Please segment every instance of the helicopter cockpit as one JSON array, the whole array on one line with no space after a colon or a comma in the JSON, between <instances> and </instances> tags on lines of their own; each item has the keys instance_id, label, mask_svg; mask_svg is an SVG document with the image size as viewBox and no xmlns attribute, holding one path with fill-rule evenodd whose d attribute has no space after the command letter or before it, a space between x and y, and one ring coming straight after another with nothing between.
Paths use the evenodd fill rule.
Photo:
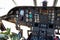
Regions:
<instances>
[{"instance_id":1,"label":"helicopter cockpit","mask_svg":"<svg viewBox=\"0 0 60 40\"><path fill-rule=\"evenodd\" d=\"M42 2L43 4L42 4L43 6L39 6L37 7L36 0L34 0L34 4L35 6L17 6L17 7L15 7L10 10L9 10L9 12L7 13L7 15L4 15L4 16L0 17L0 20L5 20L15 24L16 26L15 26L16 30L18 30L19 31L18 35L14 33L11 33L12 35L10 35L10 33L9 33L10 29L7 29L8 32L7 32L7 35L10 35L11 38L13 38L12 40L20 40L21 39L21 40L53 40L54 39L54 37L56 34L60 34L59 32L56 33L55 31L55 29L59 29L60 27L59 26L60 26L60 21L59 20L60 20L60 15L59 12L60 12L60 7L56 7L56 4L57 4L57 0L54 1L54 3L52 7L49 7L47 6L48 3L47 1L44 1ZM1 27L0 29L4 29L1 31L6 30L5 27ZM5 26L3 25L2 21L0 21L0 25ZM13 0L14 3L16 4L15 1ZM23 34L23 33L26 33L26 34ZM16 37L16 39L14 39ZM24 31L26 31L24 32ZM12 35L14 35L12 36ZM14 37L14 36L16 36ZM25 37L25 36L27 36ZM13 28L13 27L12 28ZM3 32L2 32L3 33ZM17 38L18 37L18 38Z\"/></svg>"}]
</instances>

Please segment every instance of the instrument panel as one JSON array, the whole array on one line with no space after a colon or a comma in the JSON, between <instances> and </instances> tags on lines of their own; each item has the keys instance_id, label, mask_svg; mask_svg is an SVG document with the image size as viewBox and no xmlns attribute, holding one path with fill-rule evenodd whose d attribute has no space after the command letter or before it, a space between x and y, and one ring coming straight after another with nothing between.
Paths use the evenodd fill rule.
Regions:
<instances>
[{"instance_id":1,"label":"instrument panel","mask_svg":"<svg viewBox=\"0 0 60 40\"><path fill-rule=\"evenodd\" d=\"M59 8L56 9L55 7L16 7L10 10L6 16L5 20L9 21L14 23L16 23L16 27L18 31L18 26L17 26L19 23L20 25L23 24L23 25L28 25L28 26L31 26L32 29L31 30L32 31L32 34L31 34L32 36L29 36L29 39L28 40L47 40L47 37L52 37L53 38L54 35L54 30L57 24L59 23L57 21L56 19L57 18L57 15L59 16L56 11L57 9L59 9ZM57 24L55 22L57 22ZM48 40L50 40L49 38ZM59 12L58 12L59 13ZM56 14L57 14L57 15Z\"/></svg>"}]
</instances>

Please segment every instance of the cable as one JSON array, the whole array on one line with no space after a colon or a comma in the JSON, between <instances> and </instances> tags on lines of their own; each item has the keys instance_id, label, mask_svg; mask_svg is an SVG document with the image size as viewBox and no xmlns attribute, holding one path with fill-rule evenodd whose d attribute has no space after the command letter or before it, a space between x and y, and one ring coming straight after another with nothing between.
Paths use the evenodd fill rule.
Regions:
<instances>
[{"instance_id":1,"label":"cable","mask_svg":"<svg viewBox=\"0 0 60 40\"><path fill-rule=\"evenodd\" d=\"M32 0L34 1L34 5L37 6L36 0ZM13 0L12 0L15 5L16 5L16 2Z\"/></svg>"},{"instance_id":2,"label":"cable","mask_svg":"<svg viewBox=\"0 0 60 40\"><path fill-rule=\"evenodd\" d=\"M15 1L13 0L12 0L15 5L17 5Z\"/></svg>"},{"instance_id":3,"label":"cable","mask_svg":"<svg viewBox=\"0 0 60 40\"><path fill-rule=\"evenodd\" d=\"M32 0L34 1L34 5L37 6L36 0Z\"/></svg>"},{"instance_id":4,"label":"cable","mask_svg":"<svg viewBox=\"0 0 60 40\"><path fill-rule=\"evenodd\" d=\"M53 6L55 7L57 3L58 0L54 0Z\"/></svg>"}]
</instances>

